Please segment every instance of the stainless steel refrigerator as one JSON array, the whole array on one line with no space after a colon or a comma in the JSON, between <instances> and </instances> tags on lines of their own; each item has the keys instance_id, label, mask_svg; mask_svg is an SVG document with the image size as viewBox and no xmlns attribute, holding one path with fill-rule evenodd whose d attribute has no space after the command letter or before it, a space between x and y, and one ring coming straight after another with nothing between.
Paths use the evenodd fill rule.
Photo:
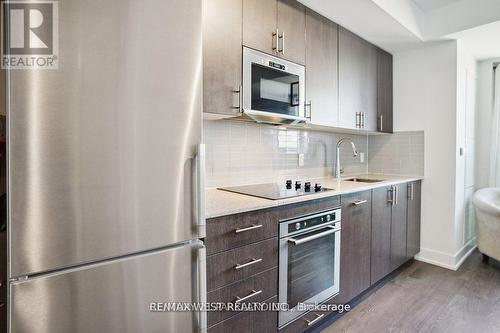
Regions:
<instances>
[{"instance_id":1,"label":"stainless steel refrigerator","mask_svg":"<svg viewBox=\"0 0 500 333\"><path fill-rule=\"evenodd\" d=\"M205 330L203 312L150 312L151 302L197 302L205 299L205 262L204 245L200 239L204 237L204 150L201 144L202 118L201 110L202 82L201 0L58 0L57 7L58 69L9 69L6 73L8 215L7 302L9 333L160 332L189 332Z\"/></svg>"}]
</instances>

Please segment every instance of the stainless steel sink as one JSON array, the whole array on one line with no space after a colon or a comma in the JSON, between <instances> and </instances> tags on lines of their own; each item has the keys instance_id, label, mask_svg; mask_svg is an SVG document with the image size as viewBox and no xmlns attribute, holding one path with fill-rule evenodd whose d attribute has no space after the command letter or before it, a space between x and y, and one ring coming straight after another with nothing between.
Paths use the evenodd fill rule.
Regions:
<instances>
[{"instance_id":1,"label":"stainless steel sink","mask_svg":"<svg viewBox=\"0 0 500 333\"><path fill-rule=\"evenodd\" d=\"M344 181L358 182L367 183L373 183L382 182L383 180L376 179L372 179L358 178L357 177L353 178L345 179Z\"/></svg>"}]
</instances>

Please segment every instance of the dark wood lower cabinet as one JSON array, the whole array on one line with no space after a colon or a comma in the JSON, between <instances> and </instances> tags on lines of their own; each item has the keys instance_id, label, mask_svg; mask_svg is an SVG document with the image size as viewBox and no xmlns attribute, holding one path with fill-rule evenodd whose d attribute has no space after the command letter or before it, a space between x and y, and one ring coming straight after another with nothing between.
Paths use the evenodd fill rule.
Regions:
<instances>
[{"instance_id":1,"label":"dark wood lower cabinet","mask_svg":"<svg viewBox=\"0 0 500 333\"><path fill-rule=\"evenodd\" d=\"M407 258L406 254L407 226L407 184L398 184L394 185L395 193L394 191L395 202L392 208L391 240L391 272L406 262Z\"/></svg>"},{"instance_id":2,"label":"dark wood lower cabinet","mask_svg":"<svg viewBox=\"0 0 500 333\"><path fill-rule=\"evenodd\" d=\"M278 269L277 267L261 273L244 280L216 290L208 293L207 299L210 303L214 302L231 303L235 302L239 298L247 297L245 302L262 302L278 294ZM208 326L210 327L219 322L227 319L237 314L237 312L224 311L226 312L208 312Z\"/></svg>"},{"instance_id":3,"label":"dark wood lower cabinet","mask_svg":"<svg viewBox=\"0 0 500 333\"><path fill-rule=\"evenodd\" d=\"M340 292L335 301L339 303L346 303L365 290L370 287L370 255L371 249L370 245L371 239L371 191L355 193L341 196L342 208L341 254L340 271Z\"/></svg>"},{"instance_id":4,"label":"dark wood lower cabinet","mask_svg":"<svg viewBox=\"0 0 500 333\"><path fill-rule=\"evenodd\" d=\"M417 254L420 252L420 226L421 222L420 218L421 214L421 181L414 182L408 183L407 227L407 254L406 252L407 259L413 258Z\"/></svg>"},{"instance_id":5,"label":"dark wood lower cabinet","mask_svg":"<svg viewBox=\"0 0 500 333\"><path fill-rule=\"evenodd\" d=\"M272 333L278 331L278 313L274 311L267 311L265 312L242 312L209 328L207 333L236 333L234 332L243 333ZM273 303L277 302L277 296L267 300L263 303Z\"/></svg>"},{"instance_id":6,"label":"dark wood lower cabinet","mask_svg":"<svg viewBox=\"0 0 500 333\"><path fill-rule=\"evenodd\" d=\"M371 284L374 284L385 276L391 272L391 235L392 205L391 201L392 195L392 187L383 187L372 190L372 220L371 243Z\"/></svg>"}]
</instances>

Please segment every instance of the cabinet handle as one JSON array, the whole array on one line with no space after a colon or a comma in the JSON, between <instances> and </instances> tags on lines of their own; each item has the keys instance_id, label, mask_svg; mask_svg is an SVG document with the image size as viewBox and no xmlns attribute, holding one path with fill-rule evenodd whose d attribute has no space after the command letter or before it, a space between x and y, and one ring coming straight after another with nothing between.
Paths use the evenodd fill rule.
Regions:
<instances>
[{"instance_id":1,"label":"cabinet handle","mask_svg":"<svg viewBox=\"0 0 500 333\"><path fill-rule=\"evenodd\" d=\"M260 228L264 225L260 224L258 225L251 225L247 227L239 228L235 229L235 233L238 233L245 232Z\"/></svg>"},{"instance_id":2,"label":"cabinet handle","mask_svg":"<svg viewBox=\"0 0 500 333\"><path fill-rule=\"evenodd\" d=\"M412 201L414 200L414 185L413 183L409 183L408 186L408 199Z\"/></svg>"},{"instance_id":3,"label":"cabinet handle","mask_svg":"<svg viewBox=\"0 0 500 333\"><path fill-rule=\"evenodd\" d=\"M273 45L272 50L276 52L276 54L279 54L279 30L277 29L272 33L273 39L272 43Z\"/></svg>"},{"instance_id":4,"label":"cabinet handle","mask_svg":"<svg viewBox=\"0 0 500 333\"><path fill-rule=\"evenodd\" d=\"M379 131L383 132L383 115L379 115L380 125L380 129Z\"/></svg>"},{"instance_id":5,"label":"cabinet handle","mask_svg":"<svg viewBox=\"0 0 500 333\"><path fill-rule=\"evenodd\" d=\"M262 261L264 259L259 258L259 259L252 258L249 262L242 264L236 264L234 268L237 270L256 264Z\"/></svg>"},{"instance_id":6,"label":"cabinet handle","mask_svg":"<svg viewBox=\"0 0 500 333\"><path fill-rule=\"evenodd\" d=\"M392 185L388 191L390 194L390 196L388 202L391 203L391 206L394 206L394 201L395 203L394 196L394 186Z\"/></svg>"},{"instance_id":7,"label":"cabinet handle","mask_svg":"<svg viewBox=\"0 0 500 333\"><path fill-rule=\"evenodd\" d=\"M232 91L234 94L238 94L238 106L232 106L231 109L239 110L241 113L242 103L242 88L241 84L238 88Z\"/></svg>"},{"instance_id":8,"label":"cabinet handle","mask_svg":"<svg viewBox=\"0 0 500 333\"><path fill-rule=\"evenodd\" d=\"M283 56L285 53L285 33L283 32L281 32L281 36L278 36L278 40L282 39L281 40L281 50L278 49L278 53L282 52L281 53ZM279 42L278 45L279 47Z\"/></svg>"},{"instance_id":9,"label":"cabinet handle","mask_svg":"<svg viewBox=\"0 0 500 333\"><path fill-rule=\"evenodd\" d=\"M357 200L352 203L352 204L357 206L363 204L367 202L367 200Z\"/></svg>"},{"instance_id":10,"label":"cabinet handle","mask_svg":"<svg viewBox=\"0 0 500 333\"><path fill-rule=\"evenodd\" d=\"M306 320L307 324L307 326L311 326L313 325L324 317L325 314L320 314L322 315L315 314L317 317L313 320Z\"/></svg>"},{"instance_id":11,"label":"cabinet handle","mask_svg":"<svg viewBox=\"0 0 500 333\"><path fill-rule=\"evenodd\" d=\"M359 128L360 128L360 119L359 121L360 117L360 112L356 112L356 126L354 127Z\"/></svg>"},{"instance_id":12,"label":"cabinet handle","mask_svg":"<svg viewBox=\"0 0 500 333\"><path fill-rule=\"evenodd\" d=\"M251 293L248 295L240 298L239 296L236 296L236 299L235 304L237 304L254 297L262 293L262 290L260 290L256 291L252 289L252 293Z\"/></svg>"},{"instance_id":13,"label":"cabinet handle","mask_svg":"<svg viewBox=\"0 0 500 333\"><path fill-rule=\"evenodd\" d=\"M399 189L397 185L394 186L395 191L394 194L395 192L395 197L394 199L395 205L398 205L398 199L399 193Z\"/></svg>"},{"instance_id":14,"label":"cabinet handle","mask_svg":"<svg viewBox=\"0 0 500 333\"><path fill-rule=\"evenodd\" d=\"M365 128L365 115L366 115L364 111L362 114L362 128Z\"/></svg>"},{"instance_id":15,"label":"cabinet handle","mask_svg":"<svg viewBox=\"0 0 500 333\"><path fill-rule=\"evenodd\" d=\"M312 116L312 101L309 101L309 103L307 103L306 102L305 107L309 109L309 111L308 116L306 113L306 118L308 118L311 122Z\"/></svg>"}]
</instances>

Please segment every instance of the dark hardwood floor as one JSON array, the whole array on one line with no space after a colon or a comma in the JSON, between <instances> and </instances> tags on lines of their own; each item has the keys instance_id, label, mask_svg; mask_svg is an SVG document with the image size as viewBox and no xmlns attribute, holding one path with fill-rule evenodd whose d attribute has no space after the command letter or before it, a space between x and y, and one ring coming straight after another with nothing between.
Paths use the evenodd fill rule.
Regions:
<instances>
[{"instance_id":1,"label":"dark hardwood floor","mask_svg":"<svg viewBox=\"0 0 500 333\"><path fill-rule=\"evenodd\" d=\"M484 264L480 254L476 250L457 271L452 271L417 261L362 302L350 312L346 314L323 331L323 333L352 332L359 333L398 332L425 332L446 333L451 332L500 333L500 262L490 259L489 264Z\"/></svg>"}]
</instances>

